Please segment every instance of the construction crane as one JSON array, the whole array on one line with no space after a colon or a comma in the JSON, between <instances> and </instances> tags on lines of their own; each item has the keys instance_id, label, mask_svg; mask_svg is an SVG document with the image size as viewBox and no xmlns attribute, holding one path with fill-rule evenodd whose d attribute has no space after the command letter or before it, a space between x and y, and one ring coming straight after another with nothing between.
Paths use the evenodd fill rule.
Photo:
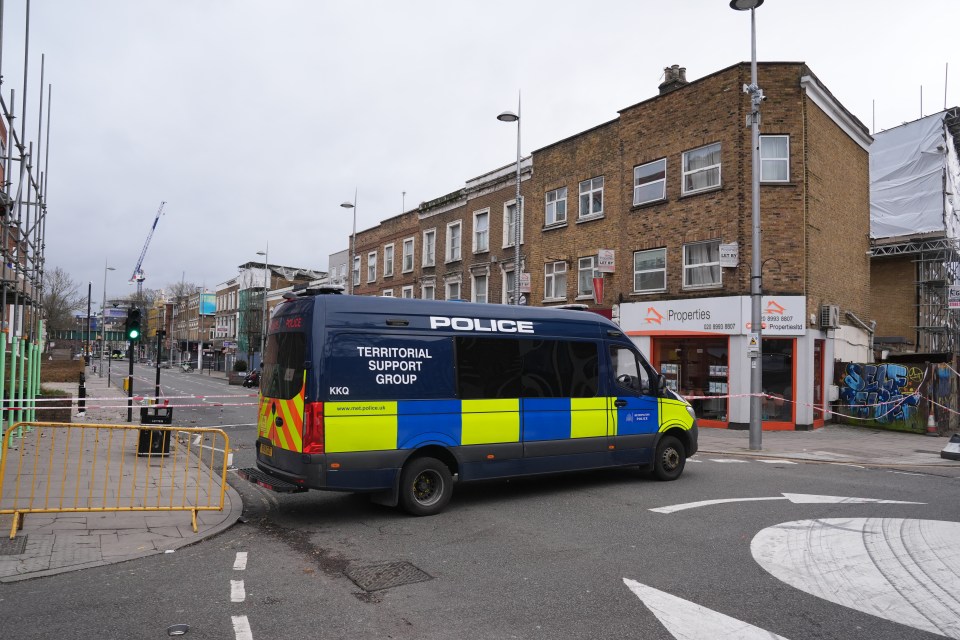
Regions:
<instances>
[{"instance_id":1,"label":"construction crane","mask_svg":"<svg viewBox=\"0 0 960 640\"><path fill-rule=\"evenodd\" d=\"M137 301L141 300L142 296L142 284L145 277L141 268L150 243L158 222L163 212L165 201L162 201L153 222L132 275L129 281L137 283Z\"/></svg>"}]
</instances>

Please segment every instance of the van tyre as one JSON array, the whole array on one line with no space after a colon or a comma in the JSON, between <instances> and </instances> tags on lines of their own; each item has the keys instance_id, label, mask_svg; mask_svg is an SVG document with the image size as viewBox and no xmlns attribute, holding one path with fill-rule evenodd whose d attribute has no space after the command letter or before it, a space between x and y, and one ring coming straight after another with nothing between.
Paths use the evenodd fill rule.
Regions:
<instances>
[{"instance_id":1,"label":"van tyre","mask_svg":"<svg viewBox=\"0 0 960 640\"><path fill-rule=\"evenodd\" d=\"M677 437L667 435L661 438L657 446L654 462L653 474L656 479L663 481L672 481L680 477L685 465L685 449Z\"/></svg>"},{"instance_id":2,"label":"van tyre","mask_svg":"<svg viewBox=\"0 0 960 640\"><path fill-rule=\"evenodd\" d=\"M442 461L429 457L420 457L409 461L404 467L401 474L399 498L402 509L415 516L427 516L436 514L443 510L451 499L453 487L452 476L448 467Z\"/></svg>"}]
</instances>

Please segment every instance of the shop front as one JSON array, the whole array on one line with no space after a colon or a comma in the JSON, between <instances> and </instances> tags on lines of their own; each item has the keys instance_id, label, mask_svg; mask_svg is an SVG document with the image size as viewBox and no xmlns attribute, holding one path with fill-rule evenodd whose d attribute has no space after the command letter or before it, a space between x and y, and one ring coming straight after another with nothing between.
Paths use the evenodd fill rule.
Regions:
<instances>
[{"instance_id":1,"label":"shop front","mask_svg":"<svg viewBox=\"0 0 960 640\"><path fill-rule=\"evenodd\" d=\"M750 355L756 348L757 336L750 331L750 297L734 296L621 304L618 308L620 325L666 379L667 386L690 400L703 427L748 429L750 418ZM762 424L764 430L803 430L822 426L825 406L824 380L830 380L825 369L827 341L823 332L807 329L805 296L764 296L762 302L764 328L760 340L762 367Z\"/></svg>"}]
</instances>

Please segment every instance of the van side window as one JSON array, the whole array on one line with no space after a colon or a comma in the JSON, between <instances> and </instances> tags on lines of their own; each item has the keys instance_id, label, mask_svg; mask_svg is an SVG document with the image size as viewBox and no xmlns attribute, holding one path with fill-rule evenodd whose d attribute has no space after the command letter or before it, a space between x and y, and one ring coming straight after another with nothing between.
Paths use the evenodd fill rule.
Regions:
<instances>
[{"instance_id":1,"label":"van side window","mask_svg":"<svg viewBox=\"0 0 960 640\"><path fill-rule=\"evenodd\" d=\"M480 399L517 398L520 394L521 364L518 340L513 340L457 337L456 344L457 380L460 399Z\"/></svg>"},{"instance_id":2,"label":"van side window","mask_svg":"<svg viewBox=\"0 0 960 640\"><path fill-rule=\"evenodd\" d=\"M306 359L306 337L304 333L290 332L271 334L266 348L261 379L261 392L263 396L281 399L290 399L297 395L303 385L304 364Z\"/></svg>"},{"instance_id":3,"label":"van side window","mask_svg":"<svg viewBox=\"0 0 960 640\"><path fill-rule=\"evenodd\" d=\"M644 367L640 366L633 351L623 347L611 346L610 351L614 375L617 386L638 394L646 394L650 392L649 374Z\"/></svg>"},{"instance_id":4,"label":"van side window","mask_svg":"<svg viewBox=\"0 0 960 640\"><path fill-rule=\"evenodd\" d=\"M584 397L596 397L598 390L598 347L596 343L588 342L548 340L521 341L520 351L522 360L522 396L541 398Z\"/></svg>"}]
</instances>

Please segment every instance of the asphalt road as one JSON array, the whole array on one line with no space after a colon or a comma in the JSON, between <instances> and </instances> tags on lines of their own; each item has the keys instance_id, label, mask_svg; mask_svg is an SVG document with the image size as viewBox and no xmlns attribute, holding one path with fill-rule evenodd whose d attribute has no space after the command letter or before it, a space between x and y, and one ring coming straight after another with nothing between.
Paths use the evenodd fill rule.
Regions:
<instances>
[{"instance_id":1,"label":"asphalt road","mask_svg":"<svg viewBox=\"0 0 960 640\"><path fill-rule=\"evenodd\" d=\"M458 487L446 512L431 518L412 518L357 496L317 492L282 497L233 478L245 500L245 520L219 536L171 554L0 587L0 627L13 638L165 637L168 624L187 623L190 638L682 638L759 637L884 639L960 637L960 609L944 612L941 605L956 597L956 563L942 553L941 537L957 552L957 479L837 465L772 463L697 456L677 483L658 483L631 469ZM940 584L945 594L907 606L917 577L923 584ZM817 502L813 495L916 502L923 504ZM170 377L170 387L186 391L202 384L195 373ZM701 501L746 499L669 511L661 508ZM230 426L235 436L251 439L252 427ZM392 578L400 584L379 590Z\"/></svg>"}]
</instances>

